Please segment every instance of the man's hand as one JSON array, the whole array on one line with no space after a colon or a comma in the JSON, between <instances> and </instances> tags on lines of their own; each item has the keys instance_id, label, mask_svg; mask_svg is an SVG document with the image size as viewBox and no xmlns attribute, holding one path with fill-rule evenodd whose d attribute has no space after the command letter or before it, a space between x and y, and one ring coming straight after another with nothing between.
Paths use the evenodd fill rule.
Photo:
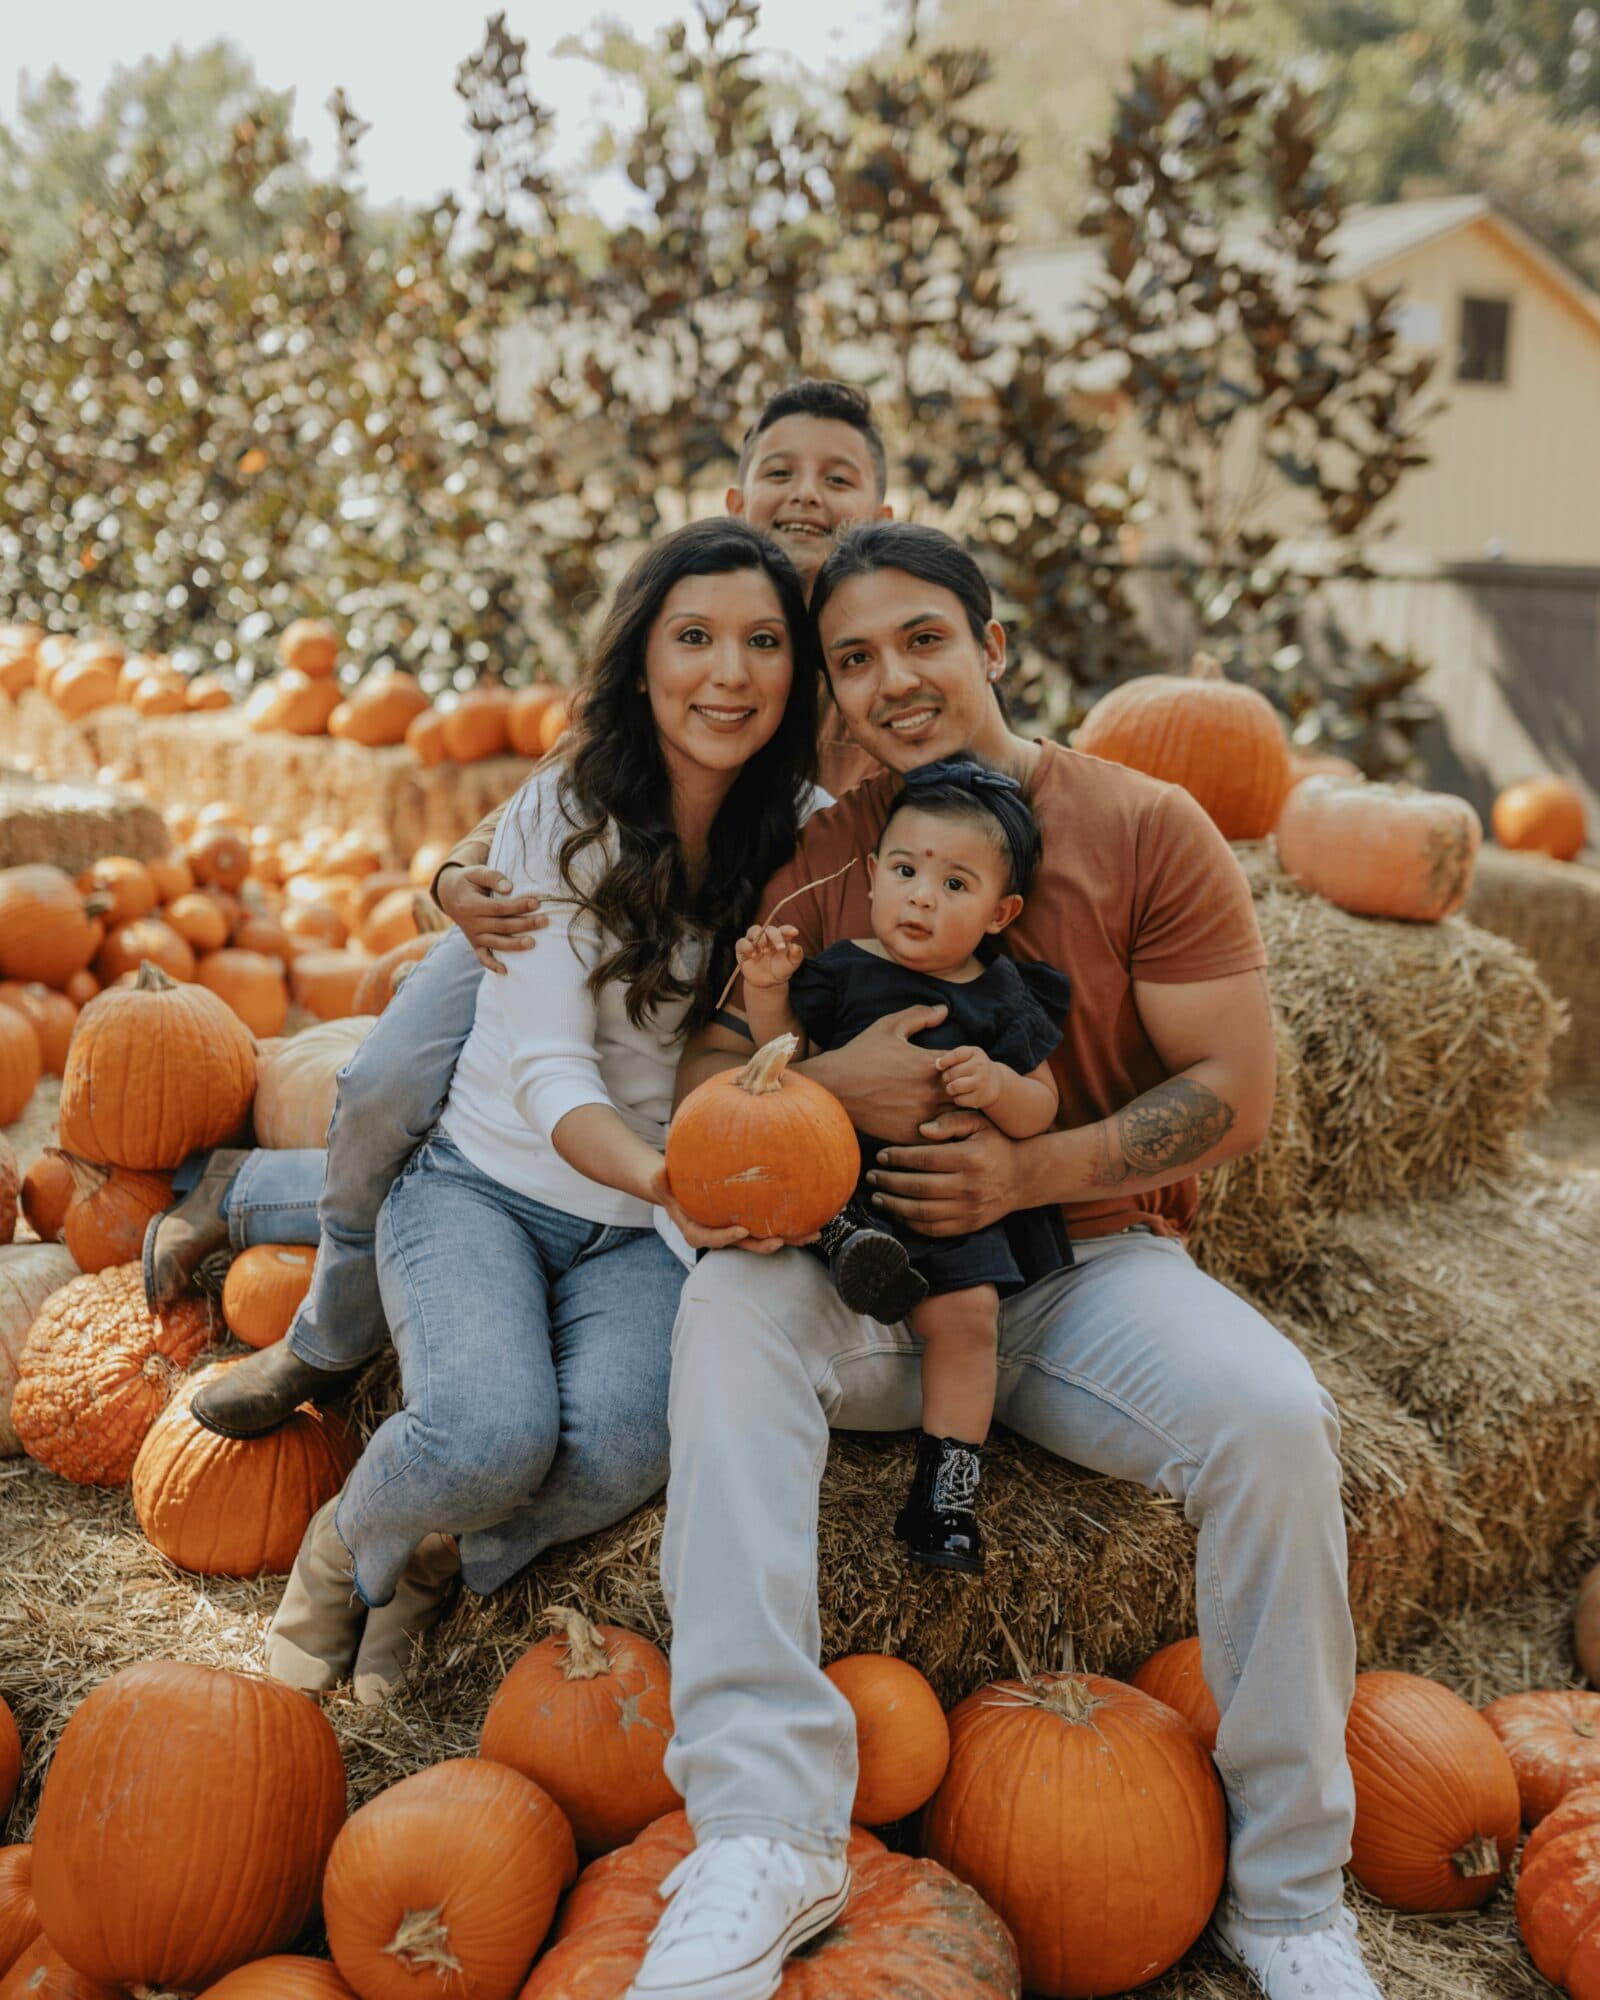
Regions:
<instances>
[{"instance_id":1,"label":"man's hand","mask_svg":"<svg viewBox=\"0 0 1600 2000\"><path fill-rule=\"evenodd\" d=\"M448 867L438 880L437 899L446 916L462 930L480 963L489 971L503 974L506 970L495 952L527 950L534 946L534 934L549 921L540 912L540 898L535 895L511 896L512 884L495 869L485 866L468 868Z\"/></svg>"},{"instance_id":2,"label":"man's hand","mask_svg":"<svg viewBox=\"0 0 1600 2000\"><path fill-rule=\"evenodd\" d=\"M926 1236L963 1235L981 1229L1030 1204L1026 1192L1017 1185L1018 1147L975 1112L951 1111L923 1126L924 1135L935 1144L887 1146L868 1175L873 1209L894 1216Z\"/></svg>"},{"instance_id":3,"label":"man's hand","mask_svg":"<svg viewBox=\"0 0 1600 2000\"><path fill-rule=\"evenodd\" d=\"M840 1098L857 1129L895 1142L914 1142L926 1124L949 1106L935 1053L911 1046L910 1037L943 1021L948 1009L938 1005L909 1007L883 1017L844 1046L813 1058L805 1066L805 1072Z\"/></svg>"},{"instance_id":4,"label":"man's hand","mask_svg":"<svg viewBox=\"0 0 1600 2000\"><path fill-rule=\"evenodd\" d=\"M998 1067L986 1051L970 1044L942 1054L936 1059L947 1095L964 1109L985 1110L995 1103L1000 1094L1001 1080Z\"/></svg>"},{"instance_id":5,"label":"man's hand","mask_svg":"<svg viewBox=\"0 0 1600 2000\"><path fill-rule=\"evenodd\" d=\"M785 989L804 956L796 927L757 924L752 925L744 936L735 942L735 954L739 971L748 987L768 991Z\"/></svg>"}]
</instances>

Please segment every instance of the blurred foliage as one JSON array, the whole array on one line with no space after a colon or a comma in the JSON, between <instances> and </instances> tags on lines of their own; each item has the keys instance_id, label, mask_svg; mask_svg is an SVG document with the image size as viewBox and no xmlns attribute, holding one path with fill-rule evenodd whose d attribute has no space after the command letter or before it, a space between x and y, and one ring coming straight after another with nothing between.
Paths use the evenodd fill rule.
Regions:
<instances>
[{"instance_id":1,"label":"blurred foliage","mask_svg":"<svg viewBox=\"0 0 1600 2000\"><path fill-rule=\"evenodd\" d=\"M1312 646L1313 608L1326 577L1366 574L1362 551L1406 472L1428 461L1421 440L1433 361L1405 354L1396 321L1399 292L1365 289L1354 325L1331 311L1332 241L1342 205L1319 154L1316 101L1294 82L1270 82L1237 51L1217 46L1186 60L1157 57L1137 65L1119 98L1111 135L1089 160L1092 192L1082 229L1102 242L1106 256L1092 323L1077 345L1082 359L1117 364L1177 552L1171 573L1187 596L1199 644L1284 709L1297 741L1339 750L1379 777L1413 763L1412 736L1435 712L1414 690L1424 664L1369 648ZM1306 542L1317 549L1314 569L1295 550Z\"/></svg>"}]
</instances>

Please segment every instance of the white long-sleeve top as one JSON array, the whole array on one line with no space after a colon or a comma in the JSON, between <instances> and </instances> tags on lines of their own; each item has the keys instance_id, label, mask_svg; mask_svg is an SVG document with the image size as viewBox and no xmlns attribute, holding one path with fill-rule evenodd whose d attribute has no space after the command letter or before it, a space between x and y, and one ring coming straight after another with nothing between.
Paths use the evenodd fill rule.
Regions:
<instances>
[{"instance_id":1,"label":"white long-sleeve top","mask_svg":"<svg viewBox=\"0 0 1600 2000\"><path fill-rule=\"evenodd\" d=\"M665 1219L648 1202L586 1178L556 1154L551 1137L562 1117L586 1104L609 1104L636 1134L658 1149L664 1145L689 1002L685 1000L658 1007L636 1028L627 1018L624 983L610 980L596 996L586 984L590 968L613 946L591 913L575 908L556 857L572 829L559 799L560 766L538 771L510 803L497 831L488 862L521 893L537 893L548 921L530 951L504 953L505 974L484 976L480 984L474 1025L463 1048L441 1120L442 1130L469 1161L501 1184L564 1212L603 1224L648 1227ZM586 849L574 870L584 887L596 879L614 856L608 842ZM706 946L691 941L681 948L675 969L688 981L698 974ZM813 794L811 810L832 802L820 789Z\"/></svg>"}]
</instances>

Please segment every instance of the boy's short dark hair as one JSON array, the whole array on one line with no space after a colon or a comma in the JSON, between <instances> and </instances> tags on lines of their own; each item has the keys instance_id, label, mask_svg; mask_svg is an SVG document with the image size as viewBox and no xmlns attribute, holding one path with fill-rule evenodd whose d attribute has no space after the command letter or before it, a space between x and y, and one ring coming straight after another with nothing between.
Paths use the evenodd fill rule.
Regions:
<instances>
[{"instance_id":1,"label":"boy's short dark hair","mask_svg":"<svg viewBox=\"0 0 1600 2000\"><path fill-rule=\"evenodd\" d=\"M886 491L888 472L887 455L882 435L874 420L870 402L863 392L835 379L805 378L778 391L768 401L742 439L737 477L740 485L744 482L760 436L781 419L797 415L843 423L858 431L865 440L874 465L880 500Z\"/></svg>"}]
</instances>

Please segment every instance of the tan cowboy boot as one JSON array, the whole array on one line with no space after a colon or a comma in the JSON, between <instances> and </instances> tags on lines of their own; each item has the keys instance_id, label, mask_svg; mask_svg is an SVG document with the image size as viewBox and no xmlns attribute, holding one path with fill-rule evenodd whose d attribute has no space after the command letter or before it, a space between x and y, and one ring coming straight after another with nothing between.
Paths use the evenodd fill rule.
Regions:
<instances>
[{"instance_id":1,"label":"tan cowboy boot","mask_svg":"<svg viewBox=\"0 0 1600 2000\"><path fill-rule=\"evenodd\" d=\"M149 1310L173 1303L193 1288L201 1267L208 1259L230 1251L229 1226L222 1212L222 1201L248 1154L242 1150L216 1149L209 1156L204 1172L194 1188L177 1205L155 1217L147 1229L143 1250L144 1289Z\"/></svg>"},{"instance_id":2,"label":"tan cowboy boot","mask_svg":"<svg viewBox=\"0 0 1600 2000\"><path fill-rule=\"evenodd\" d=\"M388 1604L369 1611L353 1670L353 1690L356 1700L365 1705L382 1705L399 1689L414 1658L417 1642L446 1615L455 1597L460 1564L455 1538L438 1533L428 1535L416 1550L397 1584L395 1595Z\"/></svg>"},{"instance_id":3,"label":"tan cowboy boot","mask_svg":"<svg viewBox=\"0 0 1600 2000\"><path fill-rule=\"evenodd\" d=\"M324 1693L347 1674L357 1652L368 1610L355 1592L352 1560L334 1525L337 1498L326 1503L311 1519L278 1608L268 1628L265 1651L266 1669L271 1676L309 1694Z\"/></svg>"}]
</instances>

